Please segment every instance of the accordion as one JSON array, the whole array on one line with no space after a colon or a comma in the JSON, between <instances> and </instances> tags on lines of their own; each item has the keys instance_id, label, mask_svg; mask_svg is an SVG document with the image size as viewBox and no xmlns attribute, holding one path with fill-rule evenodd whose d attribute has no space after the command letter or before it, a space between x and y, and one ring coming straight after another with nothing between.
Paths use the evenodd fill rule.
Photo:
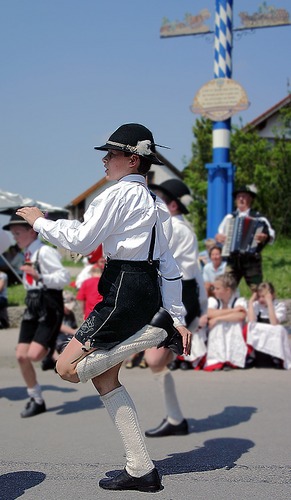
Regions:
<instances>
[{"instance_id":1,"label":"accordion","mask_svg":"<svg viewBox=\"0 0 291 500\"><path fill-rule=\"evenodd\" d=\"M226 220L226 239L222 249L222 256L227 257L234 253L238 254L253 254L262 250L263 244L256 241L256 235L263 232L266 233L267 229L267 225L263 218L255 218L247 216L241 217L233 217Z\"/></svg>"}]
</instances>

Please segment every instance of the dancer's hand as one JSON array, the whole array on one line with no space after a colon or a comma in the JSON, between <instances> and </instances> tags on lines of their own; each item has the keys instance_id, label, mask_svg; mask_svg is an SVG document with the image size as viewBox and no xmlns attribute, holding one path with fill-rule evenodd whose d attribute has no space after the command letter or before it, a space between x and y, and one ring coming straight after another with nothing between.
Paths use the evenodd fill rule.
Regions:
<instances>
[{"instance_id":1,"label":"dancer's hand","mask_svg":"<svg viewBox=\"0 0 291 500\"><path fill-rule=\"evenodd\" d=\"M32 226L36 220L37 219L41 217L44 218L44 215L39 208L35 207L25 207L18 209L16 212L17 215L23 217L23 218L26 222Z\"/></svg>"},{"instance_id":2,"label":"dancer's hand","mask_svg":"<svg viewBox=\"0 0 291 500\"><path fill-rule=\"evenodd\" d=\"M181 325L176 327L182 337L183 345L183 354L188 355L190 354L191 346L192 334L185 326Z\"/></svg>"}]
</instances>

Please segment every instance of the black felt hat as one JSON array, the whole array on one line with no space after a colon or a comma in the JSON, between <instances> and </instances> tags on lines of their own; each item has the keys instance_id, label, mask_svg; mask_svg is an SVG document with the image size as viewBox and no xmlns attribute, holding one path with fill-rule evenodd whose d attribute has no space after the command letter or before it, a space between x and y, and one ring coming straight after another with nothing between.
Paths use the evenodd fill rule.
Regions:
<instances>
[{"instance_id":1,"label":"black felt hat","mask_svg":"<svg viewBox=\"0 0 291 500\"><path fill-rule=\"evenodd\" d=\"M11 226L18 225L26 226L31 227L23 218L15 213L11 216L9 223L2 227L4 228L1 229L8 231L10 231L11 227Z\"/></svg>"},{"instance_id":2,"label":"black felt hat","mask_svg":"<svg viewBox=\"0 0 291 500\"><path fill-rule=\"evenodd\" d=\"M178 179L170 179L158 185L154 184L150 184L148 188L154 191L157 190L163 193L172 200L176 201L182 213L186 214L190 213L187 208L193 201L193 198L189 189L185 183Z\"/></svg>"},{"instance_id":3,"label":"black felt hat","mask_svg":"<svg viewBox=\"0 0 291 500\"><path fill-rule=\"evenodd\" d=\"M254 199L257 195L257 190L255 186L251 185L244 185L239 187L233 192L233 196L234 198L240 193L247 193L251 195Z\"/></svg>"},{"instance_id":4,"label":"black felt hat","mask_svg":"<svg viewBox=\"0 0 291 500\"><path fill-rule=\"evenodd\" d=\"M153 164L162 165L164 164L157 158L154 140L151 131L142 125L135 123L129 123L121 126L111 135L105 144L99 147L93 149L106 151L111 150L117 150L134 154L150 159Z\"/></svg>"}]
</instances>

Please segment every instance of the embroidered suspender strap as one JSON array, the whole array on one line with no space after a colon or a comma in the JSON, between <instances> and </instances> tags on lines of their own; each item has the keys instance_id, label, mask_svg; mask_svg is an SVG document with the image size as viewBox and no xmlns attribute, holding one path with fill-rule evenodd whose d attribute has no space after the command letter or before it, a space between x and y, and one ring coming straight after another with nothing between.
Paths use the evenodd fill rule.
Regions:
<instances>
[{"instance_id":1,"label":"embroidered suspender strap","mask_svg":"<svg viewBox=\"0 0 291 500\"><path fill-rule=\"evenodd\" d=\"M34 265L35 268L38 273L41 274L41 271L39 261L39 256L40 248L37 252L36 259Z\"/></svg>"},{"instance_id":2,"label":"embroidered suspender strap","mask_svg":"<svg viewBox=\"0 0 291 500\"><path fill-rule=\"evenodd\" d=\"M152 264L153 262L153 255L155 242L156 236L156 225L154 225L152 229L151 238L150 246L148 255L148 259L147 259L149 264Z\"/></svg>"},{"instance_id":3,"label":"embroidered suspender strap","mask_svg":"<svg viewBox=\"0 0 291 500\"><path fill-rule=\"evenodd\" d=\"M155 223L152 229L151 235L151 239L150 246L148 254L148 263L151 264L153 263L153 256L155 243L156 237L156 223ZM150 193L155 203L156 197L156 196L154 193L150 191Z\"/></svg>"},{"instance_id":4,"label":"embroidered suspender strap","mask_svg":"<svg viewBox=\"0 0 291 500\"><path fill-rule=\"evenodd\" d=\"M40 276L40 278L37 283L42 283L41 270L39 262L39 256L41 248L39 248L38 252L37 250L36 260L34 264L34 266L36 270ZM45 286L44 283L42 288L45 290L47 288L46 285Z\"/></svg>"}]
</instances>

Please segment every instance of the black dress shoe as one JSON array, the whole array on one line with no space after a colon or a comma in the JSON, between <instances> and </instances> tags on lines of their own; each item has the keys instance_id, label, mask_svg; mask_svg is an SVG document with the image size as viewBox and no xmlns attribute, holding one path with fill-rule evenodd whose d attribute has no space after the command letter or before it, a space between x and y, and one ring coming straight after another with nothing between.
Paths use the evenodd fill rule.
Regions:
<instances>
[{"instance_id":1,"label":"black dress shoe","mask_svg":"<svg viewBox=\"0 0 291 500\"><path fill-rule=\"evenodd\" d=\"M155 314L150 323L150 325L163 329L167 332L167 336L165 340L160 343L157 347L165 347L171 349L175 353L179 355L183 355L183 348L182 337L178 331L174 326L172 317L164 308L160 308L158 312Z\"/></svg>"},{"instance_id":2,"label":"black dress shoe","mask_svg":"<svg viewBox=\"0 0 291 500\"><path fill-rule=\"evenodd\" d=\"M180 366L179 367L180 369L185 371L193 368L190 362L184 360L180 362Z\"/></svg>"},{"instance_id":3,"label":"black dress shoe","mask_svg":"<svg viewBox=\"0 0 291 500\"><path fill-rule=\"evenodd\" d=\"M138 477L134 477L127 473L125 469L119 474L113 478L105 478L99 481L99 486L104 489L111 490L135 490L143 492L154 492L162 490L163 488L161 481L156 468L145 475Z\"/></svg>"},{"instance_id":4,"label":"black dress shoe","mask_svg":"<svg viewBox=\"0 0 291 500\"><path fill-rule=\"evenodd\" d=\"M188 422L185 418L180 424L176 425L169 423L167 419L164 419L160 425L156 428L151 430L146 431L145 434L146 437L153 437L178 436L185 435L189 434Z\"/></svg>"},{"instance_id":5,"label":"black dress shoe","mask_svg":"<svg viewBox=\"0 0 291 500\"><path fill-rule=\"evenodd\" d=\"M24 410L20 414L22 418L25 418L34 416L42 413L46 411L46 408L44 400L41 404L36 403L34 399L32 397L26 405Z\"/></svg>"},{"instance_id":6,"label":"black dress shoe","mask_svg":"<svg viewBox=\"0 0 291 500\"><path fill-rule=\"evenodd\" d=\"M174 360L167 365L167 366L170 371L174 371L178 369L180 366L180 360L176 359Z\"/></svg>"}]
</instances>

